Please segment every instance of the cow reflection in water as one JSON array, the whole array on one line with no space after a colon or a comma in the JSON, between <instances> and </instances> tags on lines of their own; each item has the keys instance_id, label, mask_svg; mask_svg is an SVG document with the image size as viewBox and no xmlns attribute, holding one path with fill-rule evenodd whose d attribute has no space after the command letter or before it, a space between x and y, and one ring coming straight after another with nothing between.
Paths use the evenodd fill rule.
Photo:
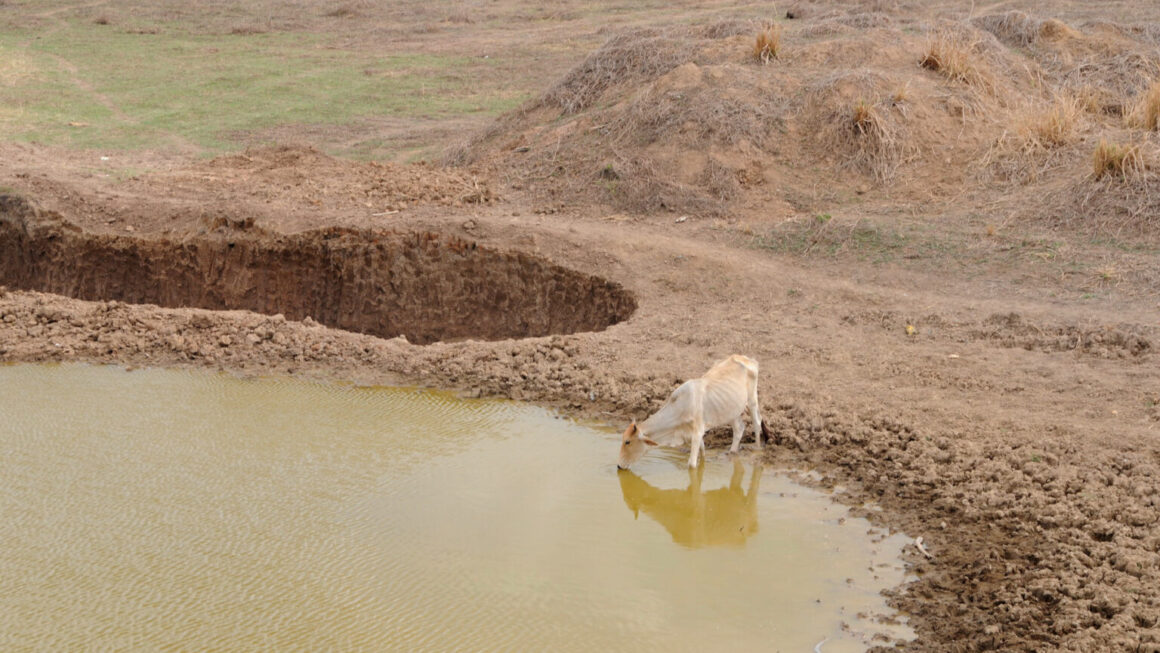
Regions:
<instances>
[{"instance_id":1,"label":"cow reflection in water","mask_svg":"<svg viewBox=\"0 0 1160 653\"><path fill-rule=\"evenodd\" d=\"M744 470L740 461L735 459L729 486L703 492L701 488L705 465L689 469L689 486L685 489L658 489L627 469L618 471L624 502L638 519L642 511L665 528L676 543L689 548L716 547L743 547L747 539L758 532L756 502L761 474L761 464L755 464L746 493L742 488Z\"/></svg>"}]
</instances>

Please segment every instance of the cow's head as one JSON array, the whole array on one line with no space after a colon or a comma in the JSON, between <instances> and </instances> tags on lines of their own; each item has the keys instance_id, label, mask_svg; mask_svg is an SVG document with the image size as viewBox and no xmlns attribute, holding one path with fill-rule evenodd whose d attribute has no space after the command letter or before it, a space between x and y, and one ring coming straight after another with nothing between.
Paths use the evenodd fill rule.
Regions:
<instances>
[{"instance_id":1,"label":"cow's head","mask_svg":"<svg viewBox=\"0 0 1160 653\"><path fill-rule=\"evenodd\" d=\"M656 442L642 435L634 420L626 429L621 438L621 444L618 465L618 469L627 469L643 455L646 446L657 446Z\"/></svg>"}]
</instances>

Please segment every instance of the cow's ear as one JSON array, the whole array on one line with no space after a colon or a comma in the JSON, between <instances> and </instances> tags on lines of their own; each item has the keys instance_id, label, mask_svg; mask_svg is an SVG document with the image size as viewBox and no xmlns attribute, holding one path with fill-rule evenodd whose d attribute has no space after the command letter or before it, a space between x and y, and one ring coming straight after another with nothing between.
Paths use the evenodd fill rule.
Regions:
<instances>
[{"instance_id":1,"label":"cow's ear","mask_svg":"<svg viewBox=\"0 0 1160 653\"><path fill-rule=\"evenodd\" d=\"M647 437L642 437L641 440L646 444L652 446L659 446L658 443Z\"/></svg>"},{"instance_id":2,"label":"cow's ear","mask_svg":"<svg viewBox=\"0 0 1160 653\"><path fill-rule=\"evenodd\" d=\"M635 434L639 432L638 426L637 425L635 419L634 419L631 424L629 430L630 434Z\"/></svg>"}]
</instances>

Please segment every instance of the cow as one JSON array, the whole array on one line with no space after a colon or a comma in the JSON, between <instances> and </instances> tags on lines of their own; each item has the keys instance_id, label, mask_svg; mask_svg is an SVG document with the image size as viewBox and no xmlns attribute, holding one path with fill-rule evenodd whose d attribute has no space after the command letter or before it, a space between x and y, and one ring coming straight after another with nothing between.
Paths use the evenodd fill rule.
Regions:
<instances>
[{"instance_id":1,"label":"cow","mask_svg":"<svg viewBox=\"0 0 1160 653\"><path fill-rule=\"evenodd\" d=\"M731 422L733 428L733 440L730 452L737 453L744 431L744 414L747 410L752 421L757 447L761 448L762 434L766 432L761 420L757 394L758 364L755 360L739 355L733 355L714 364L704 376L687 381L676 388L658 411L638 425L634 419L622 435L618 465L618 469L627 469L642 456L647 446L678 446L688 443L691 447L688 467L696 467L705 431Z\"/></svg>"}]
</instances>

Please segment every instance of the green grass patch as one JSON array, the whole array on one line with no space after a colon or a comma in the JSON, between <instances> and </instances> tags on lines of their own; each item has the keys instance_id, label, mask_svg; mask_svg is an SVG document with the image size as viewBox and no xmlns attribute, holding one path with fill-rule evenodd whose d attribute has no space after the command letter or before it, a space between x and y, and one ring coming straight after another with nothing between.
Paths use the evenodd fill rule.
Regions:
<instances>
[{"instance_id":1,"label":"green grass patch","mask_svg":"<svg viewBox=\"0 0 1160 653\"><path fill-rule=\"evenodd\" d=\"M805 257L855 260L877 264L893 262L902 259L919 261L961 259L966 255L960 244L912 230L907 232L878 225L866 220L839 220L826 213L820 213L807 220L786 223L752 237L752 246L779 253Z\"/></svg>"},{"instance_id":2,"label":"green grass patch","mask_svg":"<svg viewBox=\"0 0 1160 653\"><path fill-rule=\"evenodd\" d=\"M238 148L247 134L288 124L341 125L372 117L443 118L474 114L495 115L519 105L526 94L504 90L507 77L495 59L410 53L378 54L335 47L328 36L297 33L227 34L192 34L162 29L154 33L131 33L86 22L43 33L0 28L0 63L0 96L0 138L78 148L164 149L190 142L210 153Z\"/></svg>"}]
</instances>

